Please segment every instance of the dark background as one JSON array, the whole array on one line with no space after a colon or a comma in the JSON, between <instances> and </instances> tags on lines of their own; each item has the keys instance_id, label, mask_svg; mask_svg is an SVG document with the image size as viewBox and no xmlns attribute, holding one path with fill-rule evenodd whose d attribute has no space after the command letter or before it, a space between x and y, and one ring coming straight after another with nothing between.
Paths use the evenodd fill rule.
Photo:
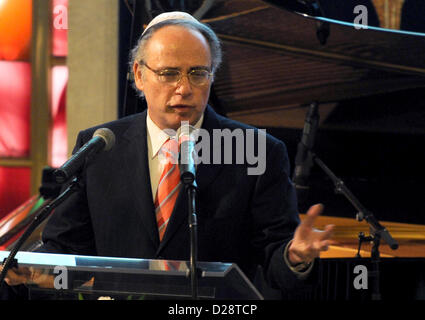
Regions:
<instances>
[{"instance_id":1,"label":"dark background","mask_svg":"<svg viewBox=\"0 0 425 320\"><path fill-rule=\"evenodd\" d=\"M425 138L425 92L421 89L402 92L352 101L340 104L318 130L315 141L314 150L317 155L346 185L364 206L372 212L380 221L391 221L420 224L425 224L425 211L423 206L424 190ZM318 202L325 204L325 215L355 218L356 210L343 195L335 193L335 186L328 176L317 165L312 168L310 179L310 189L305 203L300 205L301 209ZM302 130L297 129L268 128L268 132L284 141L287 146L292 168ZM326 128L335 125L345 126L345 129Z\"/></svg>"}]
</instances>

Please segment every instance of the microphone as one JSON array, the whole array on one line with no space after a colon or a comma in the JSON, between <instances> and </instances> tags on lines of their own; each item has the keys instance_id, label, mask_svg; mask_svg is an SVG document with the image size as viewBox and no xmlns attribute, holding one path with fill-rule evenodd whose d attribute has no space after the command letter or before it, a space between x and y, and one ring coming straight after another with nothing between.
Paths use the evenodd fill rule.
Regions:
<instances>
[{"instance_id":1,"label":"microphone","mask_svg":"<svg viewBox=\"0 0 425 320\"><path fill-rule=\"evenodd\" d=\"M307 112L303 129L302 138L297 147L297 152L295 160L295 167L293 177L293 183L296 189L298 197L302 200L305 200L306 194L305 194L309 187L307 183L310 172L313 165L313 158L311 152L310 152L313 146L318 125L319 121L318 104L315 102L310 105L310 106Z\"/></svg>"},{"instance_id":2,"label":"microphone","mask_svg":"<svg viewBox=\"0 0 425 320\"><path fill-rule=\"evenodd\" d=\"M106 128L100 128L95 131L92 138L85 144L67 161L59 168L55 170L54 174L56 179L57 183L63 184L67 181L78 172L83 165L87 156L96 154L102 151L108 151L114 146L115 142L115 135L110 129Z\"/></svg>"},{"instance_id":3,"label":"microphone","mask_svg":"<svg viewBox=\"0 0 425 320\"><path fill-rule=\"evenodd\" d=\"M190 185L194 183L196 176L196 169L194 157L195 145L195 140L190 131L194 129L187 122L183 122L178 136L179 140L179 165L180 175L182 183L186 185Z\"/></svg>"}]
</instances>

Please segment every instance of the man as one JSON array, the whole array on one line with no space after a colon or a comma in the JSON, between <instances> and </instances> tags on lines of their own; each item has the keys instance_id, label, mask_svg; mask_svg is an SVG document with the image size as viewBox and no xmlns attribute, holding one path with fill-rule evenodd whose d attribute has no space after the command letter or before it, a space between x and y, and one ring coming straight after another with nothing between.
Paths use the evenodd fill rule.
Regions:
<instances>
[{"instance_id":1,"label":"man","mask_svg":"<svg viewBox=\"0 0 425 320\"><path fill-rule=\"evenodd\" d=\"M44 231L42 251L78 254L156 259L188 260L190 244L187 216L187 195L178 184L171 186L165 177L171 174L159 157L160 151L169 140L166 129L178 130L184 120L212 135L218 130L248 130L253 128L217 115L207 104L214 74L221 60L220 42L211 30L186 13L175 12L159 15L147 27L133 52L132 61L135 85L144 94L148 107L147 111L99 126L111 129L116 137L116 143L112 150L100 154L92 161L87 161L82 175L83 189L68 200L54 213ZM283 143L267 135L265 142L265 172L259 175L247 175L248 164L200 163L196 168L198 223L198 257L200 261L220 261L237 263L250 279L254 279L260 266L269 285L280 290L289 290L309 274L313 261L329 244L331 225L323 232L313 229L313 222L322 209L319 204L310 209L304 222L299 224L295 192L289 178L289 160ZM75 151L91 138L97 127L80 132ZM17 284L10 275L8 279L10 284ZM224 149L212 149L212 154ZM259 153L259 142L254 147Z\"/></svg>"}]
</instances>

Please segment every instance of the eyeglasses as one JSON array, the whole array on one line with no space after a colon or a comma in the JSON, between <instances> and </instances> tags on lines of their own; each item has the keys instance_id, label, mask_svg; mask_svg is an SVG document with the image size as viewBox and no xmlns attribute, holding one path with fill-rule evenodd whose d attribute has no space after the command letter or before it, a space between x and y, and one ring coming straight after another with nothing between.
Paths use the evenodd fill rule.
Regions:
<instances>
[{"instance_id":1,"label":"eyeglasses","mask_svg":"<svg viewBox=\"0 0 425 320\"><path fill-rule=\"evenodd\" d=\"M179 83L183 76L187 76L190 83L195 86L202 86L208 83L213 75L213 73L206 69L202 69L198 68L192 69L185 74L183 74L180 70L176 69L167 69L155 70L150 68L145 62L141 61L138 63L144 65L148 69L153 72L158 76L159 81L165 83L173 85Z\"/></svg>"}]
</instances>

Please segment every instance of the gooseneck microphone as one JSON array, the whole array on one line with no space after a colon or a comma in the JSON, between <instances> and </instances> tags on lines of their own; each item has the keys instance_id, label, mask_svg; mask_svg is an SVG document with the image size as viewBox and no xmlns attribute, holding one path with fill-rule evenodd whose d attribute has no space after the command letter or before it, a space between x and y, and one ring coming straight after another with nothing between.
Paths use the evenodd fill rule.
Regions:
<instances>
[{"instance_id":1,"label":"gooseneck microphone","mask_svg":"<svg viewBox=\"0 0 425 320\"><path fill-rule=\"evenodd\" d=\"M100 128L95 131L92 138L85 144L67 161L59 168L54 171L55 178L57 182L61 184L66 182L78 172L84 164L85 160L87 156L91 156L100 152L110 150L114 146L115 142L115 135L110 129L106 128Z\"/></svg>"},{"instance_id":2,"label":"gooseneck microphone","mask_svg":"<svg viewBox=\"0 0 425 320\"><path fill-rule=\"evenodd\" d=\"M313 146L319 122L318 104L314 101L310 106L306 116L301 140L297 147L297 152L295 160L295 167L293 177L293 183L296 189L297 194L301 201L304 199L309 188L308 184L308 180L313 163L313 159L311 151Z\"/></svg>"}]
</instances>

